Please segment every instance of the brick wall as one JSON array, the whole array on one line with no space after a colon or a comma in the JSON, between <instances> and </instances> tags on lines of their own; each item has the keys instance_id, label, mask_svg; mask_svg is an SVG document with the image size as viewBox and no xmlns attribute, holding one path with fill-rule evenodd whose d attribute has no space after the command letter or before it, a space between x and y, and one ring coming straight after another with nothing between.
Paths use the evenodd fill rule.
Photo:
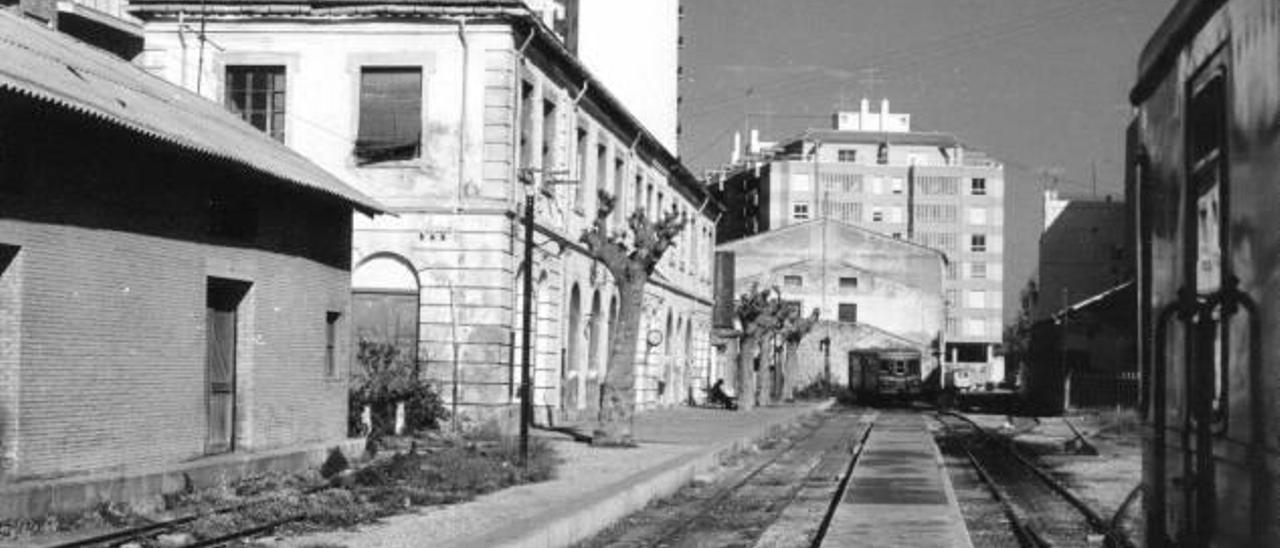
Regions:
<instances>
[{"instance_id":1,"label":"brick wall","mask_svg":"<svg viewBox=\"0 0 1280 548\"><path fill-rule=\"evenodd\" d=\"M325 378L325 312L349 313L350 209L333 200L250 175L244 171L142 141L132 134L91 124L30 103L7 109L5 128L31 132L23 147L25 192L7 197L0 215L0 245L18 247L17 258L0 276L21 288L2 297L7 308L15 301L21 319L18 361L9 348L0 357L1 414L17 428L0 439L17 446L3 479L11 481L174 464L204 455L206 432L205 314L206 284L209 276L243 280L251 285L237 316L236 450L252 452L311 442L335 441L345 437L346 374L350 346L344 335L337 346L341 374ZM236 243L208 237L208 196L213 186L248 191L257 208L257 237Z\"/></svg>"}]
</instances>

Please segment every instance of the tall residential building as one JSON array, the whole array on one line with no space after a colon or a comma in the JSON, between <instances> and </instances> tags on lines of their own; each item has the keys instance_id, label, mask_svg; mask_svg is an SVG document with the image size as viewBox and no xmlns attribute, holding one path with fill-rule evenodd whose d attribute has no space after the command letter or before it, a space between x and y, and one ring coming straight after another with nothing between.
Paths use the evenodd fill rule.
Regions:
<instances>
[{"instance_id":1,"label":"tall residential building","mask_svg":"<svg viewBox=\"0 0 1280 548\"><path fill-rule=\"evenodd\" d=\"M542 12L530 11L522 0L386 0L337 5L284 3L280 0L243 0L218 6L218 16L194 25L191 14L202 10L199 0L133 0L133 11L145 21L147 50L141 61L151 71L221 102L253 124L389 206L398 216L356 222L352 263L357 336L392 340L415 352L424 372L464 414L503 416L519 400L523 303L524 201L532 192L537 199L532 305L533 403L565 416L594 416L619 302L611 278L578 241L596 215L598 190L618 198L611 222L621 231L632 211L679 211L690 222L649 283L642 332L661 331L663 343L652 349L637 343L637 399L644 406L681 403L707 379L715 205L704 187L607 86L577 58ZM199 32L216 47L200 47Z\"/></svg>"},{"instance_id":2,"label":"tall residential building","mask_svg":"<svg viewBox=\"0 0 1280 548\"><path fill-rule=\"evenodd\" d=\"M876 113L865 98L857 112L836 112L831 129L810 129L767 148L747 151L729 172L711 183L712 190L729 208L717 225L721 243L819 218L841 221L940 250L948 256L944 289L947 306L945 329L947 366L968 368L975 379L1003 380L1003 362L997 351L1002 332L1003 226L1004 167L998 162L964 145L952 134L911 131L910 114L892 113L886 99Z\"/></svg>"}]
</instances>

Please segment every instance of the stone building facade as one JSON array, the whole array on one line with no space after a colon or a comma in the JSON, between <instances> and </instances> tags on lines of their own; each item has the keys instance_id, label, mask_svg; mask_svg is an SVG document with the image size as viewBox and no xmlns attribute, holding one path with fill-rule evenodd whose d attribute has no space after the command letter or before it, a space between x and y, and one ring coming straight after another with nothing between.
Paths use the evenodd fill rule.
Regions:
<instances>
[{"instance_id":1,"label":"stone building facade","mask_svg":"<svg viewBox=\"0 0 1280 548\"><path fill-rule=\"evenodd\" d=\"M922 379L937 374L939 349L944 347L943 319L945 311L943 290L946 256L939 251L838 221L822 219L799 223L717 246L719 251L733 254L734 285L740 294L753 285L763 288L777 287L783 300L800 308L806 315L815 308L820 311L820 322L801 343L799 350L800 386L829 371L834 382L846 383L853 355L869 351L899 350L913 352L920 361ZM824 338L830 343L823 349L819 344Z\"/></svg>"},{"instance_id":2,"label":"stone building facade","mask_svg":"<svg viewBox=\"0 0 1280 548\"><path fill-rule=\"evenodd\" d=\"M443 396L467 415L503 416L518 399L523 239L521 224L523 198L537 187L535 255L535 404L547 410L539 418L586 416L596 407L617 297L606 270L589 257L577 240L595 215L598 190L618 197L617 229L632 211L678 211L691 222L660 267L649 292L643 329L661 332L664 342L655 348L639 345L638 401L643 407L684 402L707 376L715 202L686 169L570 51L544 21L517 0L474 3L431 1L376 3L337 7L253 1L223 5L203 24L207 38L219 46L199 52L179 17L200 8L198 3L145 0L133 3L133 12L144 20L148 48L138 62L157 74L229 105L294 149L388 205L397 216L357 222L354 228L355 299L375 327L397 340L411 340L424 372L440 386ZM275 96L280 104L254 110L253 93ZM278 87L250 90L248 103L239 97L252 80Z\"/></svg>"}]
</instances>

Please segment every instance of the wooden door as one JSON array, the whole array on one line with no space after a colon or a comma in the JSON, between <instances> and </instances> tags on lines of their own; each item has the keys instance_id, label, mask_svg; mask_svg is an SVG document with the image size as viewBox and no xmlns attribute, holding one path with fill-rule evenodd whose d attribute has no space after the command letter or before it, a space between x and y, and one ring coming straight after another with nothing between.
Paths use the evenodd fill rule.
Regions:
<instances>
[{"instance_id":1,"label":"wooden door","mask_svg":"<svg viewBox=\"0 0 1280 548\"><path fill-rule=\"evenodd\" d=\"M237 310L243 291L233 283L211 279L208 286L206 320L207 435L206 440L206 453L211 454L227 452L234 450L235 418L235 400L237 329Z\"/></svg>"}]
</instances>

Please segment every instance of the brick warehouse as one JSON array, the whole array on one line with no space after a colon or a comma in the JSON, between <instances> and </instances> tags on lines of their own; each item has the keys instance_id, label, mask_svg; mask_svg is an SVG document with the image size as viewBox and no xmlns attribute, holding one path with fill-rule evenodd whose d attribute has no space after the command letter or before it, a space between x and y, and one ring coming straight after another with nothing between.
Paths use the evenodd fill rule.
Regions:
<instances>
[{"instance_id":1,"label":"brick warehouse","mask_svg":"<svg viewBox=\"0 0 1280 548\"><path fill-rule=\"evenodd\" d=\"M377 213L380 205L213 104L153 77L127 63L8 12L0 15L0 164L0 451L0 517L28 516L84 508L106 499L138 502L183 487L184 475L197 484L252 470L302 466L322 456L328 447L359 445L346 439L351 228L352 212Z\"/></svg>"},{"instance_id":2,"label":"brick warehouse","mask_svg":"<svg viewBox=\"0 0 1280 548\"><path fill-rule=\"evenodd\" d=\"M131 12L144 21L146 51L135 61L155 74L236 106L244 74L273 75L260 89L282 97L281 108L269 107L260 127L319 164L343 176L393 210L397 216L356 222L353 278L359 335L392 338L415 350L423 371L463 415L503 418L518 399L521 317L522 203L531 186L521 183L521 173L561 182L536 200L534 399L540 421L593 417L614 315L615 289L605 269L595 264L577 240L594 215L598 188L619 196L618 228L633 210L679 209L692 221L649 285L642 330L663 333L663 343L651 349L637 344L637 397L642 407L678 404L699 396L710 373L709 342L715 202L673 154L568 49L560 37L519 0L421 0L343 4L240 0L204 4L193 0L132 1ZM208 8L201 30L220 47L198 51L183 20ZM406 125L379 127L377 120L391 112Z\"/></svg>"}]
</instances>

